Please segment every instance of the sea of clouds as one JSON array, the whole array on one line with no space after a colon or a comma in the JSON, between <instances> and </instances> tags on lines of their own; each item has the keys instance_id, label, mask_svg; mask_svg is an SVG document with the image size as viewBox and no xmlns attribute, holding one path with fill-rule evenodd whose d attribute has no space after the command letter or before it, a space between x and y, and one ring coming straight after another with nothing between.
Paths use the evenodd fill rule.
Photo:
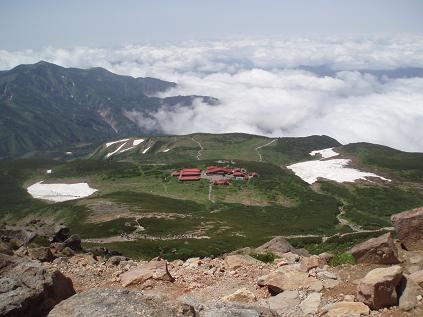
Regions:
<instances>
[{"instance_id":1,"label":"sea of clouds","mask_svg":"<svg viewBox=\"0 0 423 317\"><path fill-rule=\"evenodd\" d=\"M177 107L173 110L162 109L145 119L139 113L131 113L140 123L158 127L166 134L183 134L195 132L242 132L272 136L302 136L314 134L326 134L346 143L363 141L387 145L402 150L423 152L423 77L415 76L400 77L391 72L389 77L372 72L411 67L423 68L423 36L411 35L396 36L362 36L348 37L240 39L148 45L133 45L116 48L90 48L80 47L68 49L48 48L41 50L6 51L0 49L0 69L9 69L21 63L31 63L44 60L68 67L103 67L115 73L134 76L148 76L176 82L178 86L160 96L185 95L208 95L220 99L219 105L209 105L197 100L189 107Z\"/></svg>"}]
</instances>

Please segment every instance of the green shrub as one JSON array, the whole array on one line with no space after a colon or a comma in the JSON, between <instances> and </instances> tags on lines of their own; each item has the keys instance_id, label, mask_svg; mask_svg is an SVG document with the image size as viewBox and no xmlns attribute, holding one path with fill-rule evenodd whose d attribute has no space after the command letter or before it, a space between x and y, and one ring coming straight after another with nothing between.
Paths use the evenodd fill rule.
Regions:
<instances>
[{"instance_id":1,"label":"green shrub","mask_svg":"<svg viewBox=\"0 0 423 317\"><path fill-rule=\"evenodd\" d=\"M339 254L338 254L333 257L329 262L329 265L334 267L337 266L344 264L355 264L355 260L352 255L351 253L347 252Z\"/></svg>"},{"instance_id":2,"label":"green shrub","mask_svg":"<svg viewBox=\"0 0 423 317\"><path fill-rule=\"evenodd\" d=\"M264 254L258 253L250 253L250 257L251 256L256 259L265 263L273 263L276 258L276 256L274 253L268 252L270 253L262 253Z\"/></svg>"}]
</instances>

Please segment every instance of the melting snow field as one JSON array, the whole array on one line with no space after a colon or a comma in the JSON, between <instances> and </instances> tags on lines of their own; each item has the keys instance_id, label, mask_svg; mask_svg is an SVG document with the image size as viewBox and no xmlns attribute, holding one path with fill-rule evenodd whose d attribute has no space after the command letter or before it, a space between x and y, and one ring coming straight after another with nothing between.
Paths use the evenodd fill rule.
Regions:
<instances>
[{"instance_id":1,"label":"melting snow field","mask_svg":"<svg viewBox=\"0 0 423 317\"><path fill-rule=\"evenodd\" d=\"M349 159L339 159L323 160L325 159L339 155L340 154L334 151L333 148L326 149L309 152L313 156L319 153L323 158L320 160L316 160L297 163L286 167L290 169L298 176L311 185L319 179L317 178L323 178L342 183L343 182L353 182L359 179L369 181L366 177L371 177L378 178L385 181L390 181L390 180L373 173L360 171L356 169L348 167L346 166L352 161Z\"/></svg>"},{"instance_id":2,"label":"melting snow field","mask_svg":"<svg viewBox=\"0 0 423 317\"><path fill-rule=\"evenodd\" d=\"M142 154L146 154L151 147L150 145L148 148L147 146L147 148L143 150Z\"/></svg>"},{"instance_id":3,"label":"melting snow field","mask_svg":"<svg viewBox=\"0 0 423 317\"><path fill-rule=\"evenodd\" d=\"M106 154L106 158L108 158L116 154L118 154L134 149L135 147L145 141L143 140L145 139L136 139L132 141L132 145L129 147L125 149L122 148L127 145L127 141L130 139L123 139L123 140L106 143L106 148L107 148L112 145L117 143L124 142L114 151L110 153Z\"/></svg>"},{"instance_id":4,"label":"melting snow field","mask_svg":"<svg viewBox=\"0 0 423 317\"><path fill-rule=\"evenodd\" d=\"M316 150L309 153L312 156L316 156L314 155L320 154L322 157L324 159L332 157L339 155L340 154L336 152L332 149L334 148L326 148L328 149Z\"/></svg>"},{"instance_id":5,"label":"melting snow field","mask_svg":"<svg viewBox=\"0 0 423 317\"><path fill-rule=\"evenodd\" d=\"M55 202L60 202L77 199L89 196L98 190L92 188L86 183L64 184L45 184L41 181L36 183L32 185L27 188L28 193L33 197L39 199L47 200Z\"/></svg>"},{"instance_id":6,"label":"melting snow field","mask_svg":"<svg viewBox=\"0 0 423 317\"><path fill-rule=\"evenodd\" d=\"M170 151L170 149L166 149L161 152L165 153L167 152Z\"/></svg>"}]
</instances>

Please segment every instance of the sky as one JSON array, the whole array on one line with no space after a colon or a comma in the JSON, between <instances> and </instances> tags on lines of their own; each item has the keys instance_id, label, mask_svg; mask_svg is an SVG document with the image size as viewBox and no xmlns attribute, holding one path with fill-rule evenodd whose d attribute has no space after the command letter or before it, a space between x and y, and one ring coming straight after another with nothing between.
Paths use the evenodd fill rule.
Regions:
<instances>
[{"instance_id":1,"label":"sky","mask_svg":"<svg viewBox=\"0 0 423 317\"><path fill-rule=\"evenodd\" d=\"M12 1L0 0L0 44L3 49L13 50L20 49L39 49L47 46L62 47L87 46L92 47L110 47L138 43L170 41L219 39L236 36L256 36L331 35L349 33L419 33L423 27L423 1L419 0L286 0L112 0L74 0L70 1L58 0L16 0Z\"/></svg>"},{"instance_id":2,"label":"sky","mask_svg":"<svg viewBox=\"0 0 423 317\"><path fill-rule=\"evenodd\" d=\"M423 151L423 1L362 0L278 1L194 1L186 0L170 1L0 1L0 70L6 70L22 63L33 63L43 59L66 67L88 68L100 66L118 74L140 77L150 76L178 83L177 87L160 95L206 95L218 98L220 103L214 107L197 100L189 107L178 107L172 110L160 109L148 117L131 110L127 114L141 126L158 128L167 134L243 132L273 137L324 134L334 137L343 143L368 142L381 144L408 151ZM408 70L404 77L398 69Z\"/></svg>"}]
</instances>

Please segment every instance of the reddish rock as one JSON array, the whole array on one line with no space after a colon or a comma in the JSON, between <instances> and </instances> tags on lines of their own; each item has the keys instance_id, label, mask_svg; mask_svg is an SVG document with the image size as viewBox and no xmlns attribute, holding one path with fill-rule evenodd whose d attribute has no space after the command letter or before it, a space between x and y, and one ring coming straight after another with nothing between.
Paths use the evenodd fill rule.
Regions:
<instances>
[{"instance_id":1,"label":"reddish rock","mask_svg":"<svg viewBox=\"0 0 423 317\"><path fill-rule=\"evenodd\" d=\"M398 239L400 240L402 245L408 250L423 250L423 208L417 208L412 210L393 215L391 219L396 230Z\"/></svg>"},{"instance_id":2,"label":"reddish rock","mask_svg":"<svg viewBox=\"0 0 423 317\"><path fill-rule=\"evenodd\" d=\"M173 282L175 280L169 272L167 262L163 260L153 261L130 270L120 275L121 282L124 287L134 284L141 284L150 279L160 280Z\"/></svg>"},{"instance_id":3,"label":"reddish rock","mask_svg":"<svg viewBox=\"0 0 423 317\"><path fill-rule=\"evenodd\" d=\"M378 268L371 271L361 280L357 288L357 300L369 306L373 310L377 310L386 307L394 306L398 305L399 294L398 293L403 276L401 267L398 265L386 268Z\"/></svg>"},{"instance_id":4,"label":"reddish rock","mask_svg":"<svg viewBox=\"0 0 423 317\"><path fill-rule=\"evenodd\" d=\"M314 268L321 267L322 267L327 264L326 260L316 255L311 255L313 256L302 258L301 263L301 269L306 272Z\"/></svg>"},{"instance_id":5,"label":"reddish rock","mask_svg":"<svg viewBox=\"0 0 423 317\"><path fill-rule=\"evenodd\" d=\"M373 238L355 246L350 250L357 263L363 263L386 264L396 264L400 263L398 256L398 251L394 243L392 238L391 233L387 233L375 238Z\"/></svg>"}]
</instances>

